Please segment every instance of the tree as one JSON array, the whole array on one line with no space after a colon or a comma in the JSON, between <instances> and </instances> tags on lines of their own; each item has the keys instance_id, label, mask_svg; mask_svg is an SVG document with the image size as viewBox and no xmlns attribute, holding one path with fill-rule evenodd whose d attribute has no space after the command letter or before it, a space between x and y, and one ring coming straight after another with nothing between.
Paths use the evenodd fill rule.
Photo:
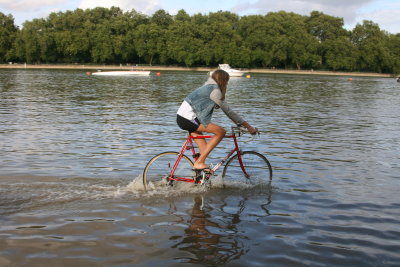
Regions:
<instances>
[{"instance_id":1,"label":"tree","mask_svg":"<svg viewBox=\"0 0 400 267\"><path fill-rule=\"evenodd\" d=\"M181 21L181 20L174 23L170 28L167 33L166 37L166 46L168 53L169 58L173 60L178 63L184 64L189 67L196 63L200 60L200 51L204 44L203 40L197 36L199 36L197 31L198 29L192 25L190 21Z\"/></svg>"},{"instance_id":2,"label":"tree","mask_svg":"<svg viewBox=\"0 0 400 267\"><path fill-rule=\"evenodd\" d=\"M320 57L320 64L325 67L332 69L335 69L344 67L342 64L348 60L343 60L339 65L337 61L332 56L333 51L341 53L344 51L339 51L334 47L336 42L340 48L344 48L347 52L351 45L349 37L349 33L343 28L344 24L343 18L333 17L317 11L312 11L310 15L306 20L306 25L308 32L318 40L317 48L317 52ZM347 68L351 68L353 66L347 66ZM349 43L347 44L346 39Z\"/></svg>"},{"instance_id":3,"label":"tree","mask_svg":"<svg viewBox=\"0 0 400 267\"><path fill-rule=\"evenodd\" d=\"M348 35L346 30L343 28L344 24L343 18L335 17L327 15L321 12L316 11L312 11L310 15L306 20L306 26L310 34L316 37L321 43L328 40L332 40L340 37Z\"/></svg>"},{"instance_id":4,"label":"tree","mask_svg":"<svg viewBox=\"0 0 400 267\"><path fill-rule=\"evenodd\" d=\"M380 29L378 25L374 22L365 20L362 24L357 24L352 33L352 41L356 46L358 50L357 66L359 70L366 71L372 71L380 73L386 71L390 71L390 55L387 44L389 40L387 35L382 31Z\"/></svg>"},{"instance_id":5,"label":"tree","mask_svg":"<svg viewBox=\"0 0 400 267\"><path fill-rule=\"evenodd\" d=\"M160 56L161 51L165 46L165 29L158 25L154 23L145 24L139 25L134 33L134 42L135 48L139 56L140 57L144 57L148 64L152 65L153 61L155 57Z\"/></svg>"},{"instance_id":6,"label":"tree","mask_svg":"<svg viewBox=\"0 0 400 267\"><path fill-rule=\"evenodd\" d=\"M316 53L317 41L307 31L305 25L305 17L297 14L282 11L280 12L272 12L267 14L265 18L267 21L268 29L267 33L268 43L268 49L272 52L271 63L275 66L287 68L292 67L299 69L305 67L314 67L318 60Z\"/></svg>"},{"instance_id":7,"label":"tree","mask_svg":"<svg viewBox=\"0 0 400 267\"><path fill-rule=\"evenodd\" d=\"M151 18L150 23L153 23L162 28L166 29L170 25L173 23L173 18L169 13L162 9L156 11Z\"/></svg>"},{"instance_id":8,"label":"tree","mask_svg":"<svg viewBox=\"0 0 400 267\"><path fill-rule=\"evenodd\" d=\"M65 63L86 62L91 60L90 56L91 44L91 34L95 24L89 22L91 21L86 19L90 17L89 12L77 8L75 11L68 11L64 13L60 12L50 14L47 20L51 27L54 40L59 57L58 60Z\"/></svg>"},{"instance_id":9,"label":"tree","mask_svg":"<svg viewBox=\"0 0 400 267\"><path fill-rule=\"evenodd\" d=\"M52 13L45 19L35 19L25 22L20 30L14 24L12 16L0 13L0 62L11 60L18 60L30 63L123 63L146 62L150 64L175 64L187 66L203 65L214 66L220 63L228 63L235 67L269 67L302 69L307 68L356 71L370 71L392 73L400 73L400 36L381 31L378 25L369 20L359 24L350 32L343 28L343 19L327 15L314 10L308 17L283 11L259 15L242 16L226 11L190 15L181 9L174 17L162 9L157 11L150 17L132 10L124 13L119 7L104 8L98 7L93 9L80 10Z\"/></svg>"},{"instance_id":10,"label":"tree","mask_svg":"<svg viewBox=\"0 0 400 267\"><path fill-rule=\"evenodd\" d=\"M31 21L26 21L23 25L22 29L17 36L15 43L15 56L21 60L30 63L40 63L46 55L46 51L41 47L41 43L43 43L41 36L45 28L46 23L44 19L34 19Z\"/></svg>"},{"instance_id":11,"label":"tree","mask_svg":"<svg viewBox=\"0 0 400 267\"><path fill-rule=\"evenodd\" d=\"M244 47L249 50L247 54L249 60L248 64L255 66L265 67L271 64L272 58L272 52L269 50L270 46L270 40L269 38L267 21L264 16L258 15L252 15L250 16L242 17L239 22L238 32L243 39Z\"/></svg>"},{"instance_id":12,"label":"tree","mask_svg":"<svg viewBox=\"0 0 400 267\"><path fill-rule=\"evenodd\" d=\"M394 35L393 34L388 37L388 49L390 52L390 59L391 63L390 68L391 68L390 72L394 75L399 75L400 73L400 34Z\"/></svg>"},{"instance_id":13,"label":"tree","mask_svg":"<svg viewBox=\"0 0 400 267\"><path fill-rule=\"evenodd\" d=\"M338 70L351 71L355 70L358 56L358 52L355 46L353 45L348 37L343 36L336 39L332 39L324 42L324 58L325 64L329 69L334 70Z\"/></svg>"},{"instance_id":14,"label":"tree","mask_svg":"<svg viewBox=\"0 0 400 267\"><path fill-rule=\"evenodd\" d=\"M210 13L206 28L203 28L202 36L209 55L209 59L212 64L224 63L228 63L234 66L243 66L243 60L242 39L237 30L239 26L239 18L237 15L230 12L225 12L222 11L214 13Z\"/></svg>"},{"instance_id":15,"label":"tree","mask_svg":"<svg viewBox=\"0 0 400 267\"><path fill-rule=\"evenodd\" d=\"M7 16L0 12L0 63L8 61L9 59L13 58L12 54L12 47L14 43L18 29L19 28L14 25L14 19L12 15L7 15Z\"/></svg>"},{"instance_id":16,"label":"tree","mask_svg":"<svg viewBox=\"0 0 400 267\"><path fill-rule=\"evenodd\" d=\"M190 15L187 14L185 10L181 9L182 10L179 10L175 16L174 20L178 22L181 21L181 22L188 21L186 22L191 21L191 19Z\"/></svg>"}]
</instances>

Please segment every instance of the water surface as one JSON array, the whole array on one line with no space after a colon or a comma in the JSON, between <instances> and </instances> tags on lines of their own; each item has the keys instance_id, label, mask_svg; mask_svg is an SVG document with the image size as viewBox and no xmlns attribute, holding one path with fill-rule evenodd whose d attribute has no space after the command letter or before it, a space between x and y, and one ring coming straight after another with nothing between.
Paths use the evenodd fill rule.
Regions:
<instances>
[{"instance_id":1,"label":"water surface","mask_svg":"<svg viewBox=\"0 0 400 267\"><path fill-rule=\"evenodd\" d=\"M177 151L186 136L175 124L175 112L186 95L206 80L208 74L201 72L162 72L160 77L87 77L83 71L67 70L0 70L0 266L72 266L190 266L197 264L204 266L394 266L400 265L400 231L399 176L400 88L394 79L370 78L354 78L350 81L343 77L253 74L250 79L236 78L230 81L227 99L235 110L263 132L258 138L243 137L244 149L260 151L271 161L274 171L272 186L261 184L252 188L244 184L220 188L218 173L211 188L185 186L177 190L168 188L154 192L143 192L140 179L145 164L154 154L164 151ZM224 140L208 161L216 162L231 145ZM214 121L229 128L231 122L219 111L214 114Z\"/></svg>"}]
</instances>

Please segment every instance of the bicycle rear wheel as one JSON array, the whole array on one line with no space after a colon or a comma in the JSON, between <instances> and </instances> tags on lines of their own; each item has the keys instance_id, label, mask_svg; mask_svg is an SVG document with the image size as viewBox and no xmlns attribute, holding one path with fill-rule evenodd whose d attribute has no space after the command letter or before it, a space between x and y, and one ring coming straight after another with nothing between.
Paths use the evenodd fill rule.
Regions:
<instances>
[{"instance_id":1,"label":"bicycle rear wheel","mask_svg":"<svg viewBox=\"0 0 400 267\"><path fill-rule=\"evenodd\" d=\"M246 177L240 165L237 154L233 157L229 159L224 168L222 177L224 185L229 184L241 183L258 184L263 184L270 183L272 179L272 168L270 163L266 157L261 154L257 152L251 151L246 151L241 153L242 162L246 172L250 177Z\"/></svg>"},{"instance_id":2,"label":"bicycle rear wheel","mask_svg":"<svg viewBox=\"0 0 400 267\"><path fill-rule=\"evenodd\" d=\"M155 188L159 186L163 186L168 184L171 171L175 163L178 158L179 152L163 152L153 157L147 164L144 170L143 175L143 185L146 190ZM193 162L185 155L183 155L176 170L175 171L174 176L192 178L194 174L193 173Z\"/></svg>"}]
</instances>

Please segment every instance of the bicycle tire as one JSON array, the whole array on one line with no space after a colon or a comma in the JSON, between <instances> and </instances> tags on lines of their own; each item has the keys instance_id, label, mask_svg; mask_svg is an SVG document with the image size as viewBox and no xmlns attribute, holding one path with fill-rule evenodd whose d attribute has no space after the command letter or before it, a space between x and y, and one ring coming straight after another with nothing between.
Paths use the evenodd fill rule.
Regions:
<instances>
[{"instance_id":1,"label":"bicycle tire","mask_svg":"<svg viewBox=\"0 0 400 267\"><path fill-rule=\"evenodd\" d=\"M257 152L251 151L246 151L241 153L241 157L246 171L250 176L249 178L246 177L241 168L239 162L237 154L228 160L224 168L222 176L224 187L228 183L248 183L253 185L257 184L261 184L270 183L272 180L272 167L270 163L266 157L261 154Z\"/></svg>"},{"instance_id":2,"label":"bicycle tire","mask_svg":"<svg viewBox=\"0 0 400 267\"><path fill-rule=\"evenodd\" d=\"M153 157L147 164L144 170L143 175L143 183L145 190L154 189L159 186L163 186L168 184L168 178L173 167L178 157L179 153L177 152L163 152ZM193 177L193 161L184 154L175 173L175 176L186 177Z\"/></svg>"}]
</instances>

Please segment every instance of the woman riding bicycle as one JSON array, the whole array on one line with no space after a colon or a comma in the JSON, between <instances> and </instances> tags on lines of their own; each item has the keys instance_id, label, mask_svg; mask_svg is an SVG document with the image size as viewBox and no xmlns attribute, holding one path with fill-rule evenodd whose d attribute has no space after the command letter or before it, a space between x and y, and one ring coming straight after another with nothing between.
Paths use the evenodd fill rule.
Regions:
<instances>
[{"instance_id":1,"label":"woman riding bicycle","mask_svg":"<svg viewBox=\"0 0 400 267\"><path fill-rule=\"evenodd\" d=\"M235 124L243 126L252 134L256 134L257 130L244 120L229 107L225 100L225 96L229 79L229 74L222 70L215 70L210 79L202 86L198 88L188 95L183 102L177 112L177 123L180 128L188 131L193 136L203 135L203 132L215 134L207 143L205 139L194 139L200 150L200 155L194 164L193 168L196 170L212 171L205 163L206 158L210 153L218 144L222 140L226 133L224 128L211 122L211 118L214 110L214 108L221 108L224 112Z\"/></svg>"}]
</instances>

